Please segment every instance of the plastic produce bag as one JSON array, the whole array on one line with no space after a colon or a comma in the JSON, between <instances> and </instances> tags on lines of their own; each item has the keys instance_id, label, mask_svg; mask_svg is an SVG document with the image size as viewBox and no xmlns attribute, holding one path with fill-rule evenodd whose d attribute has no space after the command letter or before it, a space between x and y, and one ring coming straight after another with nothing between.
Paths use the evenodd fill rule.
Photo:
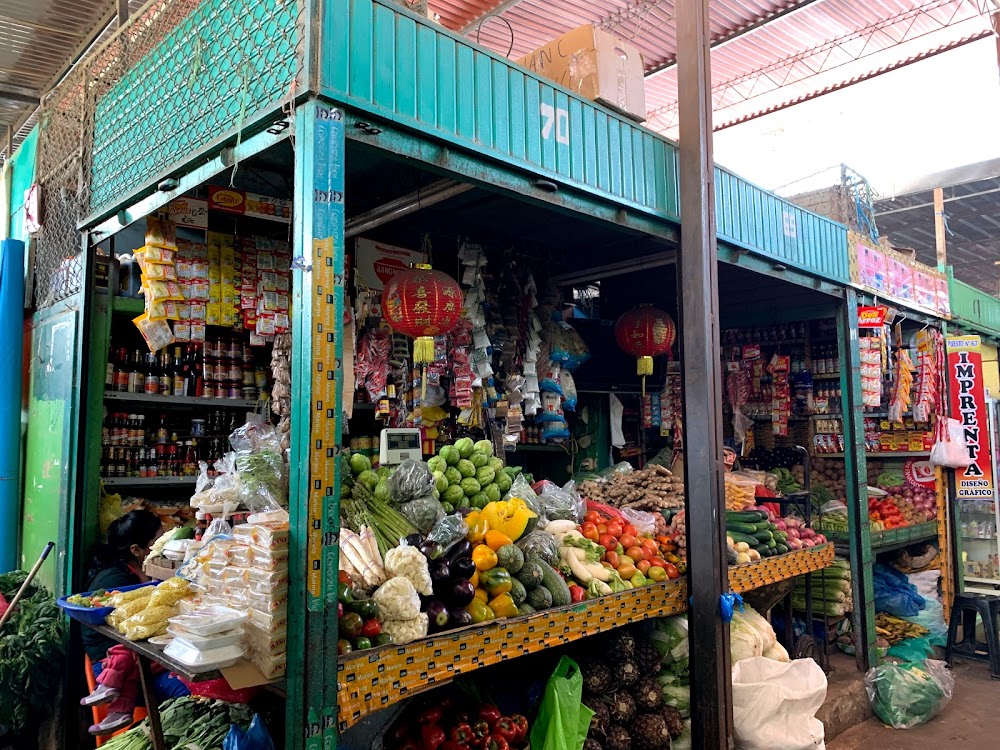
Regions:
<instances>
[{"instance_id":1,"label":"plastic produce bag","mask_svg":"<svg viewBox=\"0 0 1000 750\"><path fill-rule=\"evenodd\" d=\"M904 618L925 628L929 631L927 639L931 645L946 646L948 631L948 625L944 619L943 607L939 601L932 599L925 599L925 607L916 616Z\"/></svg>"},{"instance_id":2,"label":"plastic produce bag","mask_svg":"<svg viewBox=\"0 0 1000 750\"><path fill-rule=\"evenodd\" d=\"M458 514L445 515L440 521L439 520L427 535L426 539L437 543L442 555L447 553L455 544L465 538L468 533L469 529L463 517Z\"/></svg>"},{"instance_id":3,"label":"plastic produce bag","mask_svg":"<svg viewBox=\"0 0 1000 750\"><path fill-rule=\"evenodd\" d=\"M547 521L556 520L570 520L581 524L586 508L585 502L576 491L575 481L571 480L562 488L550 481L545 480L535 485L535 490L544 515Z\"/></svg>"},{"instance_id":4,"label":"plastic produce bag","mask_svg":"<svg viewBox=\"0 0 1000 750\"><path fill-rule=\"evenodd\" d=\"M888 656L908 662L918 662L934 656L934 649L929 639L925 637L919 638L909 638L892 645L888 650Z\"/></svg>"},{"instance_id":5,"label":"plastic produce bag","mask_svg":"<svg viewBox=\"0 0 1000 750\"><path fill-rule=\"evenodd\" d=\"M623 508L619 511L626 522L634 526L640 533L652 535L655 531L655 517L652 513L631 508Z\"/></svg>"},{"instance_id":6,"label":"plastic produce bag","mask_svg":"<svg viewBox=\"0 0 1000 750\"><path fill-rule=\"evenodd\" d=\"M275 747L263 721L259 715L255 714L248 728L245 732L235 724L231 725L230 730L223 742L223 750L275 750Z\"/></svg>"},{"instance_id":7,"label":"plastic produce bag","mask_svg":"<svg viewBox=\"0 0 1000 750\"><path fill-rule=\"evenodd\" d=\"M533 531L520 539L515 543L521 550L526 558L533 555L538 557L550 565L558 565L560 556L559 545L551 535L541 531Z\"/></svg>"},{"instance_id":8,"label":"plastic produce bag","mask_svg":"<svg viewBox=\"0 0 1000 750\"><path fill-rule=\"evenodd\" d=\"M402 462L391 476L386 480L391 501L398 506L426 496L431 497L435 487L435 480L432 472L426 463L409 459ZM422 530L429 531L433 524Z\"/></svg>"},{"instance_id":9,"label":"plastic produce bag","mask_svg":"<svg viewBox=\"0 0 1000 750\"><path fill-rule=\"evenodd\" d=\"M874 564L873 569L873 584L876 610L904 618L915 617L926 605L926 600L918 594L915 587L907 580L906 576L893 568L880 564Z\"/></svg>"},{"instance_id":10,"label":"plastic produce bag","mask_svg":"<svg viewBox=\"0 0 1000 750\"><path fill-rule=\"evenodd\" d=\"M519 474L514 480L510 489L502 499L507 501L514 497L522 499L530 509L538 515L538 525L543 528L547 520L545 516L543 506L535 492L523 474Z\"/></svg>"},{"instance_id":11,"label":"plastic produce bag","mask_svg":"<svg viewBox=\"0 0 1000 750\"><path fill-rule=\"evenodd\" d=\"M869 670L865 677L865 686L874 712L885 723L897 729L908 729L923 724L935 716L950 701L954 686L954 678L942 661L927 659L922 661L899 664L884 664Z\"/></svg>"},{"instance_id":12,"label":"plastic produce bag","mask_svg":"<svg viewBox=\"0 0 1000 750\"><path fill-rule=\"evenodd\" d=\"M273 425L265 424L245 424L231 434L229 440L236 454L235 467L240 479L240 499L253 513L273 512L287 507L287 486L281 446L281 434Z\"/></svg>"},{"instance_id":13,"label":"plastic produce bag","mask_svg":"<svg viewBox=\"0 0 1000 750\"><path fill-rule=\"evenodd\" d=\"M784 662L758 657L743 660L734 664L732 672L733 685L734 726L738 747L744 750L821 750L825 747L823 723L814 717L826 698L827 679L821 667L810 658Z\"/></svg>"},{"instance_id":14,"label":"plastic produce bag","mask_svg":"<svg viewBox=\"0 0 1000 750\"><path fill-rule=\"evenodd\" d=\"M400 508L400 512L422 533L429 533L445 516L445 511L440 502L434 498L432 494L417 497L403 504Z\"/></svg>"},{"instance_id":15,"label":"plastic produce bag","mask_svg":"<svg viewBox=\"0 0 1000 750\"><path fill-rule=\"evenodd\" d=\"M586 739L593 712L582 703L583 678L578 665L570 658L562 656L547 684L537 717L531 728L530 743L533 750L581 750Z\"/></svg>"}]
</instances>

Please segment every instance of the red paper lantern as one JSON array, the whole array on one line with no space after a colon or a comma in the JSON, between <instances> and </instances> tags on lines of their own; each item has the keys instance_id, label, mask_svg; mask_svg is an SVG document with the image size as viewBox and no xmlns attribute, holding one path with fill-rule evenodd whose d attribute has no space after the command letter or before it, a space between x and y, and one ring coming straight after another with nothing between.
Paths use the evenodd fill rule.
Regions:
<instances>
[{"instance_id":1,"label":"red paper lantern","mask_svg":"<svg viewBox=\"0 0 1000 750\"><path fill-rule=\"evenodd\" d=\"M446 274L427 268L414 268L403 271L392 278L385 286L382 293L382 311L385 319L393 329L416 339L414 347L414 358L416 362L431 362L434 358L433 337L450 332L458 323L462 314L462 292L458 283Z\"/></svg>"},{"instance_id":2,"label":"red paper lantern","mask_svg":"<svg viewBox=\"0 0 1000 750\"><path fill-rule=\"evenodd\" d=\"M653 374L653 357L670 353L676 338L676 327L671 317L667 313L647 304L635 307L620 317L615 326L615 335L618 346L627 353L637 357L637 372L643 379L643 393L645 393L645 376Z\"/></svg>"}]
</instances>

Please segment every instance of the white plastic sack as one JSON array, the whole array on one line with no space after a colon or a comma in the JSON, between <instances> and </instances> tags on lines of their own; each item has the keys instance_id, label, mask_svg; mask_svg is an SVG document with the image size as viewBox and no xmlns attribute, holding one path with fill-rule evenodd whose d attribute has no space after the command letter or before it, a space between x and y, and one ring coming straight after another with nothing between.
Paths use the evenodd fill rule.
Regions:
<instances>
[{"instance_id":1,"label":"white plastic sack","mask_svg":"<svg viewBox=\"0 0 1000 750\"><path fill-rule=\"evenodd\" d=\"M733 684L734 720L737 747L741 750L825 750L823 723L814 717L826 698L827 677L813 659L801 659L786 663L764 658L751 658L737 662L732 669Z\"/></svg>"}]
</instances>

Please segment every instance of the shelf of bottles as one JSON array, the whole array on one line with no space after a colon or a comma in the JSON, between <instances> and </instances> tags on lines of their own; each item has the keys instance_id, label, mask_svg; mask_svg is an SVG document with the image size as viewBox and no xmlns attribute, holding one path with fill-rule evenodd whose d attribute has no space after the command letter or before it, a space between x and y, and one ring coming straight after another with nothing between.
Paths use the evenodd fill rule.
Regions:
<instances>
[{"instance_id":1,"label":"shelf of bottles","mask_svg":"<svg viewBox=\"0 0 1000 750\"><path fill-rule=\"evenodd\" d=\"M156 353L112 347L105 380L105 413L102 435L101 475L109 486L167 487L194 480L199 472L199 462L216 462L228 449L228 436L245 421L245 412L254 409L267 397L268 375L264 350L251 348L236 333L225 333L197 343L171 345Z\"/></svg>"}]
</instances>

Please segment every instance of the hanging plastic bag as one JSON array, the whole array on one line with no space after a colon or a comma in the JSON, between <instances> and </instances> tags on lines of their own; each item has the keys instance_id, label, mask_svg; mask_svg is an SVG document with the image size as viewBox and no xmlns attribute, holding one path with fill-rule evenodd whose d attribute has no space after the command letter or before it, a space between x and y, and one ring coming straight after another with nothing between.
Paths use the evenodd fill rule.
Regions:
<instances>
[{"instance_id":1,"label":"hanging plastic bag","mask_svg":"<svg viewBox=\"0 0 1000 750\"><path fill-rule=\"evenodd\" d=\"M582 703L583 679L578 665L568 657L562 656L547 684L537 718L532 726L529 745L535 750L582 750L589 728L593 712Z\"/></svg>"},{"instance_id":2,"label":"hanging plastic bag","mask_svg":"<svg viewBox=\"0 0 1000 750\"><path fill-rule=\"evenodd\" d=\"M821 667L811 659L802 659L789 662L781 662L762 657L756 657L742 660L734 664L732 672L733 684L734 726L738 746L743 750L821 750L825 747L823 723L816 718L816 713L823 704L827 690L827 679Z\"/></svg>"},{"instance_id":3,"label":"hanging plastic bag","mask_svg":"<svg viewBox=\"0 0 1000 750\"><path fill-rule=\"evenodd\" d=\"M229 732L223 742L223 750L275 750L274 744L263 721L258 714L255 713L248 728L245 732L236 725L232 725Z\"/></svg>"},{"instance_id":4,"label":"hanging plastic bag","mask_svg":"<svg viewBox=\"0 0 1000 750\"><path fill-rule=\"evenodd\" d=\"M566 411L575 412L578 400L578 394L574 378L568 369L562 369L560 373L560 383L563 393L563 409Z\"/></svg>"},{"instance_id":5,"label":"hanging plastic bag","mask_svg":"<svg viewBox=\"0 0 1000 750\"><path fill-rule=\"evenodd\" d=\"M927 659L922 661L906 663L898 665L889 663L870 669L865 677L866 690L874 712L885 723L897 729L908 729L925 723L939 713L951 699L954 687L954 678L943 661Z\"/></svg>"},{"instance_id":6,"label":"hanging plastic bag","mask_svg":"<svg viewBox=\"0 0 1000 750\"><path fill-rule=\"evenodd\" d=\"M506 501L516 497L522 499L530 509L538 515L538 525L543 528L547 520L544 513L543 506L533 488L527 481L523 474L518 474L514 480L510 489L502 499Z\"/></svg>"},{"instance_id":7,"label":"hanging plastic bag","mask_svg":"<svg viewBox=\"0 0 1000 750\"><path fill-rule=\"evenodd\" d=\"M575 483L571 480L562 488L550 481L544 480L533 487L537 494L539 502L543 510L543 514L548 521L557 520L571 520L577 523L581 523L586 509L585 503L575 489Z\"/></svg>"},{"instance_id":8,"label":"hanging plastic bag","mask_svg":"<svg viewBox=\"0 0 1000 750\"><path fill-rule=\"evenodd\" d=\"M966 468L972 464L965 438L964 431L960 421L937 414L935 421L935 443L930 453L930 462L934 465L950 468Z\"/></svg>"},{"instance_id":9,"label":"hanging plastic bag","mask_svg":"<svg viewBox=\"0 0 1000 750\"><path fill-rule=\"evenodd\" d=\"M229 439L235 453L235 468L240 478L240 500L254 513L275 512L287 507L287 487L281 445L281 434L273 425L266 423L248 423L235 430Z\"/></svg>"}]
</instances>

